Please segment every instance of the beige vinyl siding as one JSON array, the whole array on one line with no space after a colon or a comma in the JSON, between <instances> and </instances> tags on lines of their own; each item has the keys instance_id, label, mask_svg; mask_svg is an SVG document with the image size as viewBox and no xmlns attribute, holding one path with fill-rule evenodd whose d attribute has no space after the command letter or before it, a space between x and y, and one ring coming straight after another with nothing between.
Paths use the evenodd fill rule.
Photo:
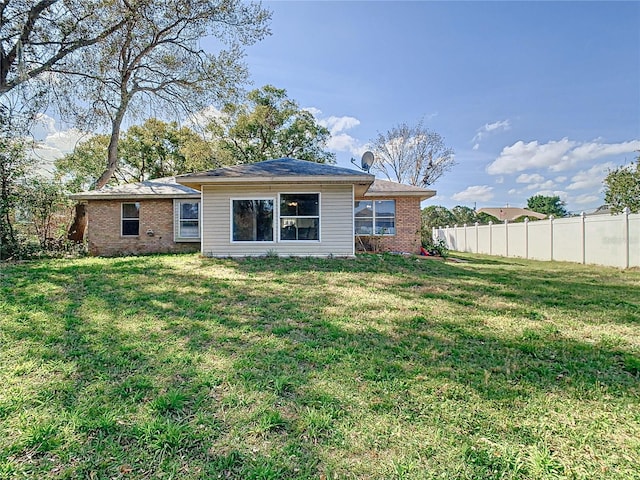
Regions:
<instances>
[{"instance_id":1,"label":"beige vinyl siding","mask_svg":"<svg viewBox=\"0 0 640 480\"><path fill-rule=\"evenodd\" d=\"M186 199L173 199L173 216L174 238L174 242L201 242L200 236L196 237L179 237L180 229L180 207L181 203L185 202L190 203L199 203L201 199L193 198ZM199 211L199 221L201 221L201 214Z\"/></svg>"},{"instance_id":2,"label":"beige vinyl siding","mask_svg":"<svg viewBox=\"0 0 640 480\"><path fill-rule=\"evenodd\" d=\"M231 185L202 185L202 254L209 256L252 256L273 253L284 256L354 256L353 219L353 188L352 184L318 185L271 184L267 185L237 186ZM318 193L320 197L320 241L278 241L279 215L279 193ZM263 199L272 198L274 202L274 242L231 242L231 199Z\"/></svg>"}]
</instances>

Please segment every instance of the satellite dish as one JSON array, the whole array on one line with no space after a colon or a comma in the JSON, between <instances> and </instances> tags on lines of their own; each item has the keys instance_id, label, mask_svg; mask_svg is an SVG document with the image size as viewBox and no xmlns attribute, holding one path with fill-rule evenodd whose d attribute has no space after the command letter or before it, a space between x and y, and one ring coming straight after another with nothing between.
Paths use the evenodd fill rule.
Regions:
<instances>
[{"instance_id":1,"label":"satellite dish","mask_svg":"<svg viewBox=\"0 0 640 480\"><path fill-rule=\"evenodd\" d=\"M361 169L367 172L369 172L370 169L374 161L374 155L371 151L367 151L362 155L361 164Z\"/></svg>"}]
</instances>

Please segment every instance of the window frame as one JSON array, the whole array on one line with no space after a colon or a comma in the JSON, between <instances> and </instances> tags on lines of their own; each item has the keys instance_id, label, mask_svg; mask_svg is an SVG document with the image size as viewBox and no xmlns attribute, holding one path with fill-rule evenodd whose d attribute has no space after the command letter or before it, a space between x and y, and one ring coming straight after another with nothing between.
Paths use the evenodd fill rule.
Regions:
<instances>
[{"instance_id":1,"label":"window frame","mask_svg":"<svg viewBox=\"0 0 640 480\"><path fill-rule=\"evenodd\" d=\"M396 199L363 199L355 200L354 204L353 213L354 228L355 236L393 236L397 235L397 204ZM372 212L371 216L363 217L367 219L371 218L371 233L358 233L356 229L356 202L371 202L372 208ZM387 215L378 217L376 205L379 202L393 202L393 216ZM387 219L391 218L393 219L393 233L377 233L378 227L377 229L378 220Z\"/></svg>"},{"instance_id":2,"label":"window frame","mask_svg":"<svg viewBox=\"0 0 640 480\"><path fill-rule=\"evenodd\" d=\"M140 213L141 207L140 202L120 202L120 236L123 237L135 238L140 236ZM124 233L124 223L125 221L129 222L134 220L138 222L138 233L132 235ZM138 212L138 217L124 217L124 205L135 205Z\"/></svg>"},{"instance_id":3,"label":"window frame","mask_svg":"<svg viewBox=\"0 0 640 480\"><path fill-rule=\"evenodd\" d=\"M189 199L183 198L185 199L174 199L174 213L175 217L174 224L174 242L200 242L202 235L202 203L201 199L194 199L196 198ZM182 219L182 204L198 204L198 219ZM198 226L198 236L182 236L182 223L187 221L192 222L197 220Z\"/></svg>"},{"instance_id":4,"label":"window frame","mask_svg":"<svg viewBox=\"0 0 640 480\"><path fill-rule=\"evenodd\" d=\"M306 242L321 243L321 220L322 216L321 205L321 192L314 191L308 192L278 192L278 213L277 217L278 243L293 243ZM317 215L282 215L281 208L282 197L289 195L316 195L318 207ZM282 219L317 219L317 239L282 239Z\"/></svg>"},{"instance_id":5,"label":"window frame","mask_svg":"<svg viewBox=\"0 0 640 480\"><path fill-rule=\"evenodd\" d=\"M251 197L231 197L230 200L229 230L229 240L231 244L255 244L260 245L276 243L276 239L275 230L276 226L275 224L277 216L276 211L277 206L275 197L261 196L255 196ZM272 232L272 240L234 240L234 201L271 201L273 206L272 209L272 220L271 224Z\"/></svg>"}]
</instances>

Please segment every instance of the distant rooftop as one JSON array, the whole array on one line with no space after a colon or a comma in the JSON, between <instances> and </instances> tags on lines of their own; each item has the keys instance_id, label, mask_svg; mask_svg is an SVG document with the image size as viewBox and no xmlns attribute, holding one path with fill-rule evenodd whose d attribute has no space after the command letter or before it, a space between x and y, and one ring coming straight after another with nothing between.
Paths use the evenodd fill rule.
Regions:
<instances>
[{"instance_id":1,"label":"distant rooftop","mask_svg":"<svg viewBox=\"0 0 640 480\"><path fill-rule=\"evenodd\" d=\"M478 209L477 213L484 213L492 216L502 221L506 220L511 221L521 217L531 217L539 219L543 219L547 216L528 209L512 207L494 207L488 208L487 207Z\"/></svg>"}]
</instances>

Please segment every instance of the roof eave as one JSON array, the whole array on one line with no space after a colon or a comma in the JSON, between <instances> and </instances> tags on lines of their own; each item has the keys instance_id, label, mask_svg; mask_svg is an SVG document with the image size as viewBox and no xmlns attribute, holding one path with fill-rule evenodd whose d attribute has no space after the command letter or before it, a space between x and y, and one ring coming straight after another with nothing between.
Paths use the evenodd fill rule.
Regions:
<instances>
[{"instance_id":1,"label":"roof eave","mask_svg":"<svg viewBox=\"0 0 640 480\"><path fill-rule=\"evenodd\" d=\"M430 198L436 196L436 191L420 192L413 192L399 191L397 192L391 191L387 192L366 192L364 195L365 198L386 197L392 197L396 198L401 197L418 197L422 201Z\"/></svg>"},{"instance_id":2,"label":"roof eave","mask_svg":"<svg viewBox=\"0 0 640 480\"><path fill-rule=\"evenodd\" d=\"M95 194L89 193L85 194L81 193L71 194L67 196L74 200L115 200L138 199L177 199L200 198L200 192L196 193L165 194L156 194L112 193Z\"/></svg>"}]
</instances>

